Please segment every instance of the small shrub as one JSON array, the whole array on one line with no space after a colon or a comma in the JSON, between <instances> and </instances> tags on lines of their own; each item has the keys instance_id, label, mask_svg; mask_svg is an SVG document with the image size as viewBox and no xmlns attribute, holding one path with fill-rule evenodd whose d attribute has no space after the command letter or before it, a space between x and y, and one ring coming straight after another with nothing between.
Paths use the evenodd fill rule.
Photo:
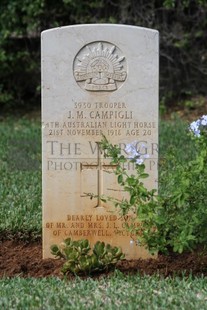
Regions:
<instances>
[{"instance_id":1,"label":"small shrub","mask_svg":"<svg viewBox=\"0 0 207 310\"><path fill-rule=\"evenodd\" d=\"M90 274L94 272L100 272L108 270L114 268L118 261L124 259L124 255L120 247L113 247L109 244L105 245L105 243L99 241L94 245L93 249L92 254L89 253L91 249L88 239L73 241L69 238L61 242L60 246L56 245L51 245L51 253L57 257L65 259L66 261L63 266L62 269L63 274L68 274L70 271L74 274Z\"/></svg>"}]
</instances>

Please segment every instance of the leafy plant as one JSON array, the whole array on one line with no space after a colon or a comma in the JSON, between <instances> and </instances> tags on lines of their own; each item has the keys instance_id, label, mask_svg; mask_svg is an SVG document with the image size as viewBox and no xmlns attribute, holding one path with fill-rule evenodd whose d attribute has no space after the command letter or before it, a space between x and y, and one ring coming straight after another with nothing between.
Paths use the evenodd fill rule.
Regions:
<instances>
[{"instance_id":1,"label":"leafy plant","mask_svg":"<svg viewBox=\"0 0 207 310\"><path fill-rule=\"evenodd\" d=\"M112 197L102 197L103 201L111 200L118 209L123 219L127 215L133 214L131 218L131 222L126 222L126 227L133 237L153 253L159 251L165 253L172 251L181 253L185 250L194 248L197 244L204 244L207 240L207 213L206 204L207 194L206 190L207 186L207 116L203 116L198 120L190 125L190 137L194 140L197 151L197 154L195 158L184 163L178 162L175 168L169 171L163 172L162 179L168 180L168 184L165 188L165 192L161 195L157 195L156 190L148 190L144 185L142 180L149 176L145 172L145 168L143 155L139 154L136 148L137 142L127 145L125 150L129 155L128 159L123 156L120 149L117 145L111 145L104 136L100 144L105 156L111 158L111 163L116 165L116 169L113 171L117 177L117 182L122 186L124 191L129 193L129 199L122 199L121 201ZM129 160L135 164L134 175L129 175L122 164ZM139 220L139 225L134 224Z\"/></svg>"},{"instance_id":2,"label":"leafy plant","mask_svg":"<svg viewBox=\"0 0 207 310\"><path fill-rule=\"evenodd\" d=\"M51 245L51 253L57 257L65 259L66 261L62 268L62 272L65 274L71 272L74 274L90 274L94 272L98 272L108 270L112 268L116 265L118 261L124 259L124 255L120 247L113 247L109 244L105 245L105 243L99 241L94 245L93 250L91 255L90 252L90 245L88 240L86 239L74 241L70 238L68 238L61 243L60 246L56 245Z\"/></svg>"}]
</instances>

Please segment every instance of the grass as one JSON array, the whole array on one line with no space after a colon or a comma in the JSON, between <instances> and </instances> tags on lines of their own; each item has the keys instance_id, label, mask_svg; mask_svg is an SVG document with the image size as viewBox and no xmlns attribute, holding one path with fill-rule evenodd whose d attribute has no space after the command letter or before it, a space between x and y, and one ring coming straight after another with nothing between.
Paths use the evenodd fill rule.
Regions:
<instances>
[{"instance_id":1,"label":"grass","mask_svg":"<svg viewBox=\"0 0 207 310\"><path fill-rule=\"evenodd\" d=\"M181 164L194 158L196 153L196 150L193 142L189 137L188 133L188 129L189 123L186 122L175 116L169 121L161 121L159 131L159 193L162 194L173 192L173 189L171 189L169 179L171 179L172 175L177 173L176 169L178 164L181 163Z\"/></svg>"},{"instance_id":2,"label":"grass","mask_svg":"<svg viewBox=\"0 0 207 310\"><path fill-rule=\"evenodd\" d=\"M189 123L186 122L175 116L169 121L161 121L160 123L159 134L160 132L159 139L159 157L161 158L165 158L175 153L176 157L176 161L183 162L192 158L195 154L195 150L194 145L190 139L189 138L188 133L188 129Z\"/></svg>"},{"instance_id":3,"label":"grass","mask_svg":"<svg viewBox=\"0 0 207 310\"><path fill-rule=\"evenodd\" d=\"M129 276L125 276L117 271L112 277L95 280L89 278L85 280L77 279L70 282L56 278L33 279L25 279L17 278L0 280L0 309L22 309L26 310L41 309L47 310L66 309L74 310L81 309L140 309L144 310L163 309L180 309L192 310L199 309L206 309L207 297L207 278L176 278L161 279L155 276L151 276L140 277L139 275Z\"/></svg>"},{"instance_id":4,"label":"grass","mask_svg":"<svg viewBox=\"0 0 207 310\"><path fill-rule=\"evenodd\" d=\"M1 177L0 190L0 231L2 235L14 234L18 233L24 237L33 235L34 236L40 235L41 229L41 153L40 122L36 121L31 121L23 119L19 120L15 120L10 118L0 123L0 173Z\"/></svg>"},{"instance_id":5,"label":"grass","mask_svg":"<svg viewBox=\"0 0 207 310\"><path fill-rule=\"evenodd\" d=\"M131 309L193 309L207 309L207 279L202 277L198 278L189 277L164 279L153 276L140 277L139 274L131 276L124 275L117 270L112 277L95 280L89 278L85 280L77 279L73 281L62 280L55 278L34 279L32 278L24 279L17 277L10 279L0 279L0 309L45 309ZM35 238L41 236L41 153L40 122L23 119L19 120L10 118L0 123L0 173L1 177L0 188L0 227L1 237L9 234L11 238L17 234L24 238ZM160 155L161 159L160 176L161 184L164 184L162 171L166 168L165 158L169 158L175 151L177 160L182 162L192 157L195 151L186 134L187 125L179 119L174 119L170 121L162 121L160 125ZM174 162L168 162L168 168L174 169Z\"/></svg>"}]
</instances>

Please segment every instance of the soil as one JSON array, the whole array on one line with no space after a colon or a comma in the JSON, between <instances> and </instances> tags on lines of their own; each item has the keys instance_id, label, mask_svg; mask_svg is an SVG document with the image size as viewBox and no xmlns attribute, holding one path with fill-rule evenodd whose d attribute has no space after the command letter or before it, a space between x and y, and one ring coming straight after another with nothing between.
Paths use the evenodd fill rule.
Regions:
<instances>
[{"instance_id":1,"label":"soil","mask_svg":"<svg viewBox=\"0 0 207 310\"><path fill-rule=\"evenodd\" d=\"M0 278L5 277L12 277L17 276L25 278L30 277L40 278L43 277L54 276L62 278L61 269L64 261L57 259L42 259L42 246L40 241L30 242L31 243L17 240L6 240L1 242L0 247ZM157 274L164 277L177 275L178 276L185 274L187 276L191 274L198 276L202 275L207 276L207 251L202 249L197 249L196 251L182 254L172 254L167 256L159 255L157 259L140 260L142 259L134 260L124 260L118 263L116 267L118 270L125 274L133 274L138 273L142 275L150 275ZM108 272L101 275L93 275L94 278L101 277L111 274L111 272ZM69 274L68 278L72 280L74 276Z\"/></svg>"}]
</instances>

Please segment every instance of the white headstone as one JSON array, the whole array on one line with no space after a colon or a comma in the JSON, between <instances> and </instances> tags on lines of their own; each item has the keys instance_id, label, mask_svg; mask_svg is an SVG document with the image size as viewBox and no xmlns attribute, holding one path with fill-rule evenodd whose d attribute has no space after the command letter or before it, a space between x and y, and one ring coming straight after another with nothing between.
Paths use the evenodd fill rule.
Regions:
<instances>
[{"instance_id":1,"label":"white headstone","mask_svg":"<svg viewBox=\"0 0 207 310\"><path fill-rule=\"evenodd\" d=\"M43 258L50 257L50 246L54 243L58 244L63 240L69 237L76 239L88 239L93 244L99 240L113 245L120 246L128 259L150 256L144 248L136 245L129 233L125 231L123 223L117 212L111 204L103 203L99 198L91 200L85 193L102 194L120 198L124 195L117 186L116 178L112 172L114 167L110 165L108 160L102 158L98 145L102 138L102 132L113 144L119 144L124 151L125 144L136 140L138 150L143 153L147 152L150 157L145 163L147 171L151 176L145 181L148 188L157 188L158 102L158 31L134 26L99 24L95 25L91 24L56 28L42 32L42 115L43 167ZM133 167L131 163L125 167L133 174Z\"/></svg>"}]
</instances>

